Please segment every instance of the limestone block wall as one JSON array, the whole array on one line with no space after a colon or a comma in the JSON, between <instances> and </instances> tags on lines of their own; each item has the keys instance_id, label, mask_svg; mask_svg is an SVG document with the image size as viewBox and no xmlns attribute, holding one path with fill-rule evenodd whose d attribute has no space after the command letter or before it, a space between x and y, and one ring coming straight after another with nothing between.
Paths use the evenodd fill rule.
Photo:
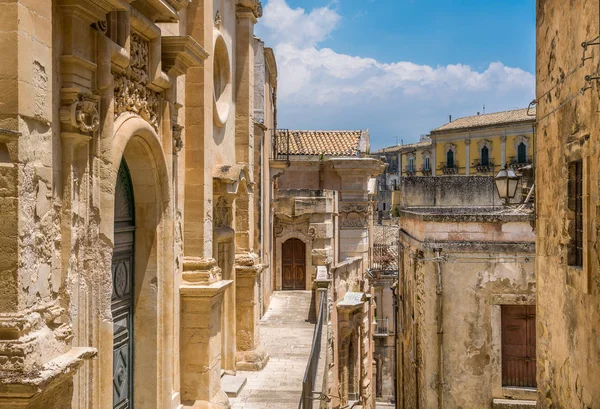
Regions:
<instances>
[{"instance_id":1,"label":"limestone block wall","mask_svg":"<svg viewBox=\"0 0 600 409\"><path fill-rule=\"evenodd\" d=\"M600 328L600 288L598 243L600 220L600 180L598 162L600 143L598 110L599 104L597 81L586 82L585 77L596 72L600 62L597 46L587 47L585 64L560 82L556 79L580 64L584 49L581 44L597 38L600 32L598 3L590 0L577 1L569 6L558 0L539 0L537 4L537 113L538 125L536 130L537 178L536 204L537 210L537 243L536 270L538 277L537 297L538 369L538 404L540 408L596 407L600 401L598 382L600 378L600 346L597 341ZM583 267L569 266L567 254L572 234L573 208L569 198L568 167L570 162L581 160L583 168ZM564 103L570 95L577 95L571 102ZM593 86L578 96L581 88Z\"/></svg>"}]
</instances>

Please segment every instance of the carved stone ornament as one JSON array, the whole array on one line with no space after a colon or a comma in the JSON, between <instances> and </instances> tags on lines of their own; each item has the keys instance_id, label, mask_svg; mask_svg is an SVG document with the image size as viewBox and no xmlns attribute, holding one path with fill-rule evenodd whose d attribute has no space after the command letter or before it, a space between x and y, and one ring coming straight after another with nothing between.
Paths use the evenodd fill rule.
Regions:
<instances>
[{"instance_id":1,"label":"carved stone ornament","mask_svg":"<svg viewBox=\"0 0 600 409\"><path fill-rule=\"evenodd\" d=\"M148 122L158 132L159 120L159 94L147 88L149 80L149 43L136 34L131 34L131 60L129 66L124 73L115 77L115 87L114 91L115 95L115 118L125 112L132 112L138 115Z\"/></svg>"},{"instance_id":2,"label":"carved stone ornament","mask_svg":"<svg viewBox=\"0 0 600 409\"><path fill-rule=\"evenodd\" d=\"M340 211L340 228L368 228L368 205L360 203L349 203L347 204L342 204Z\"/></svg>"},{"instance_id":3,"label":"carved stone ornament","mask_svg":"<svg viewBox=\"0 0 600 409\"><path fill-rule=\"evenodd\" d=\"M262 2L254 0L238 0L237 9L237 13L251 12L255 18L261 18L263 14Z\"/></svg>"},{"instance_id":4,"label":"carved stone ornament","mask_svg":"<svg viewBox=\"0 0 600 409\"><path fill-rule=\"evenodd\" d=\"M176 153L180 151L183 147L183 141L181 137L182 131L184 127L178 124L174 124L172 129L173 139L173 149Z\"/></svg>"},{"instance_id":5,"label":"carved stone ornament","mask_svg":"<svg viewBox=\"0 0 600 409\"><path fill-rule=\"evenodd\" d=\"M232 213L231 208L226 197L220 196L216 202L214 208L214 217L213 222L216 227L231 227L232 221Z\"/></svg>"},{"instance_id":6,"label":"carved stone ornament","mask_svg":"<svg viewBox=\"0 0 600 409\"><path fill-rule=\"evenodd\" d=\"M312 238L311 232L309 230L309 220L306 218L285 218L283 219L275 215L274 222L274 233L277 238L283 235L284 231L291 232L296 232L300 233L305 236L308 236ZM315 233L316 236L316 230Z\"/></svg>"},{"instance_id":7,"label":"carved stone ornament","mask_svg":"<svg viewBox=\"0 0 600 409\"><path fill-rule=\"evenodd\" d=\"M97 131L100 124L100 118L98 106L99 102L99 97L90 93L79 93L71 103L63 106L60 110L60 119L63 124L76 128L82 133L89 134Z\"/></svg>"},{"instance_id":8,"label":"carved stone ornament","mask_svg":"<svg viewBox=\"0 0 600 409\"><path fill-rule=\"evenodd\" d=\"M220 27L222 23L222 19L219 10L217 10L215 15L214 22L215 27L220 28Z\"/></svg>"}]
</instances>

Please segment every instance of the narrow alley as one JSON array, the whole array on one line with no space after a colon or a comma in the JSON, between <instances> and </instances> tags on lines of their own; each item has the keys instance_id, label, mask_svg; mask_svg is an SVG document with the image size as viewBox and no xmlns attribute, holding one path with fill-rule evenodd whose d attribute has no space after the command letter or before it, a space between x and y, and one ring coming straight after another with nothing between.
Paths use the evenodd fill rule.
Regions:
<instances>
[{"instance_id":1,"label":"narrow alley","mask_svg":"<svg viewBox=\"0 0 600 409\"><path fill-rule=\"evenodd\" d=\"M315 324L313 318L309 319L311 304L311 291L280 291L273 293L269 309L259 324L261 341L270 356L269 361L264 369L258 372L238 371L238 375L247 377L247 383L238 397L229 399L233 409L260 409L267 408L290 409L297 409L301 396L302 382L310 352ZM326 348L322 347L319 363L320 368L324 365Z\"/></svg>"}]
</instances>

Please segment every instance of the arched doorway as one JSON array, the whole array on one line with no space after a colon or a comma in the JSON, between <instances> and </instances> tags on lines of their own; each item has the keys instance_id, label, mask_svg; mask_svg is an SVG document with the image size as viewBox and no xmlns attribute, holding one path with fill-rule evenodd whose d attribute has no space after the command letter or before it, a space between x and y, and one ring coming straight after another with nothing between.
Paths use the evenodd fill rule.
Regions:
<instances>
[{"instance_id":1,"label":"arched doorway","mask_svg":"<svg viewBox=\"0 0 600 409\"><path fill-rule=\"evenodd\" d=\"M306 275L306 250L305 243L295 237L284 242L282 246L282 269L283 273L282 282L282 290L306 290L306 283L305 279Z\"/></svg>"},{"instance_id":2,"label":"arched doorway","mask_svg":"<svg viewBox=\"0 0 600 409\"><path fill-rule=\"evenodd\" d=\"M133 324L134 312L133 304L134 286L134 266L135 208L133 189L130 174L124 158L120 163L115 191L114 220L114 248L112 260L112 287L111 306L113 321L113 408L128 409L133 407L133 383L134 351Z\"/></svg>"}]
</instances>

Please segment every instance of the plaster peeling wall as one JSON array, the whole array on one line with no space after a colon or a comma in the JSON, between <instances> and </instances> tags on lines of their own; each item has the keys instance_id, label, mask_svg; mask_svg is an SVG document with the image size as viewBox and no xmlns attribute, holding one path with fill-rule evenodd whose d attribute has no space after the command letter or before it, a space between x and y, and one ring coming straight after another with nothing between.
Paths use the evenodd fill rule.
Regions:
<instances>
[{"instance_id":1,"label":"plaster peeling wall","mask_svg":"<svg viewBox=\"0 0 600 409\"><path fill-rule=\"evenodd\" d=\"M492 243L492 232L498 228L491 229L483 222L455 223L454 239L436 242L427 237L422 241L417 239L420 222L425 226L426 222L412 220L409 224L402 224L401 241L403 250L400 293L401 297L400 319L403 330L398 374L401 408L406 409L417 407L431 408L439 406L439 389L438 282L434 248L438 248L451 262L441 262L442 276L444 322L443 327L443 407L449 409L472 408L491 408L493 398L505 398L502 386L500 304L535 304L535 279L533 259L533 234L528 221L522 221L519 228L503 242ZM475 242L469 242L467 233L461 242L456 228L468 231L481 231L490 236L489 240L480 238L488 244L481 247ZM529 234L523 242L521 230L528 230ZM480 261L469 259L473 257L488 258Z\"/></svg>"},{"instance_id":2,"label":"plaster peeling wall","mask_svg":"<svg viewBox=\"0 0 600 409\"><path fill-rule=\"evenodd\" d=\"M600 181L598 161L600 154L600 119L598 115L600 96L597 79L587 84L584 75L596 75L600 61L599 46L588 46L585 64L570 76L565 75L581 63L583 52L581 43L596 38L600 32L598 1L586 0L565 3L559 0L537 0L537 95L538 101L537 156L537 229L538 319L538 407L545 409L597 408L600 401L600 302L600 254L599 250L600 218ZM567 250L569 242L569 219L573 216L568 206L568 162L583 159L584 189L584 264L582 270L567 266ZM581 95L557 109L570 96L576 94L584 86L592 86Z\"/></svg>"}]
</instances>

